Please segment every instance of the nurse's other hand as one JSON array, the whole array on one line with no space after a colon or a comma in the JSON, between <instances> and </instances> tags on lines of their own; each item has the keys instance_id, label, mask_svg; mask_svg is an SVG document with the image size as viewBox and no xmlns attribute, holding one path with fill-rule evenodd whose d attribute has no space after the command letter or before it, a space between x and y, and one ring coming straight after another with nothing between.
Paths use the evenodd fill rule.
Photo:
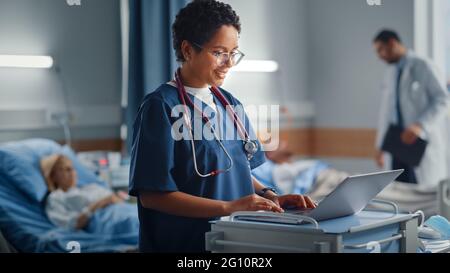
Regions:
<instances>
[{"instance_id":1,"label":"nurse's other hand","mask_svg":"<svg viewBox=\"0 0 450 273\"><path fill-rule=\"evenodd\" d=\"M281 207L279 201L278 197L280 197L277 194L272 191L268 190L270 191L266 191L264 195L261 196L272 201L277 205Z\"/></svg>"},{"instance_id":2,"label":"nurse's other hand","mask_svg":"<svg viewBox=\"0 0 450 273\"><path fill-rule=\"evenodd\" d=\"M316 204L315 203L309 196L294 194L291 194L287 195L277 196L279 204L282 208L303 209L311 209L316 208Z\"/></svg>"},{"instance_id":3,"label":"nurse's other hand","mask_svg":"<svg viewBox=\"0 0 450 273\"><path fill-rule=\"evenodd\" d=\"M226 210L228 215L234 212L239 211L257 211L261 210L277 212L281 212L285 211L282 208L272 201L256 194L254 194L241 198L237 200L228 202Z\"/></svg>"}]
</instances>

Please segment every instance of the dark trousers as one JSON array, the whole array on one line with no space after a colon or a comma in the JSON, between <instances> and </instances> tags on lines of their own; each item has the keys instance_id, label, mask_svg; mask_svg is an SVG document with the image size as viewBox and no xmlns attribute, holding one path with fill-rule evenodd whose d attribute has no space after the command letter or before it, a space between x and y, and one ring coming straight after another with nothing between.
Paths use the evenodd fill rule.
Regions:
<instances>
[{"instance_id":1,"label":"dark trousers","mask_svg":"<svg viewBox=\"0 0 450 273\"><path fill-rule=\"evenodd\" d=\"M417 182L416 177L414 172L414 168L407 165L399 161L395 158L393 158L392 161L392 168L393 170L400 169L404 169L404 172L395 180L398 181L408 183L417 184Z\"/></svg>"}]
</instances>

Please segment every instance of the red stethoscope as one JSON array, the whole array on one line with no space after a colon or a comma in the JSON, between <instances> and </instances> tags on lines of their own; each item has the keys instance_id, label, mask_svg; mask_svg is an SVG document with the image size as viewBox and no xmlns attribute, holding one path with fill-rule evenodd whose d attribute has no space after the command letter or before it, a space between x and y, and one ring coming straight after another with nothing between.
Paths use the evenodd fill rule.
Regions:
<instances>
[{"instance_id":1,"label":"red stethoscope","mask_svg":"<svg viewBox=\"0 0 450 273\"><path fill-rule=\"evenodd\" d=\"M204 115L202 111L194 104L188 95L180 78L180 68L175 74L175 79L180 99L185 109L184 119L189 129L192 151L194 162L194 168L197 175L204 178L219 175L217 174L228 172L233 166L233 160L220 139L211 123L210 119ZM229 164L228 169L218 170L214 170L206 174L201 174L198 169L197 164L193 132L193 128L190 120L187 116L188 110L187 103L194 108L194 111L200 113L205 123L211 130L216 140L228 158ZM210 89L214 96L216 96L227 112L229 116L233 121L235 127L239 135L243 141L244 149L247 155L247 159L251 160L258 150L258 146L257 142L250 139L249 135L239 117L232 107L228 100L224 96L220 90L216 86L211 86Z\"/></svg>"}]
</instances>

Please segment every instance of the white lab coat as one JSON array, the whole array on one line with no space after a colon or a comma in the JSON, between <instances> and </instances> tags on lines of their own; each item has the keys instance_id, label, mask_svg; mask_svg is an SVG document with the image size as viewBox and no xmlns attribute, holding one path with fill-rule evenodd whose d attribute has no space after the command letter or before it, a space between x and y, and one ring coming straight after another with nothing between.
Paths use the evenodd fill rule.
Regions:
<instances>
[{"instance_id":1,"label":"white lab coat","mask_svg":"<svg viewBox=\"0 0 450 273\"><path fill-rule=\"evenodd\" d=\"M437 186L440 181L448 177L449 159L450 148L448 144L449 140L450 124L449 114L450 104L450 94L446 89L442 76L438 73L436 68L428 61L416 56L413 52L408 51L405 64L400 82L400 105L405 126L407 126L417 122L421 124L424 130L423 138L429 142L424 156L420 165L415 170L416 177L419 185L423 188L433 188ZM380 149L385 134L388 126L391 120L392 110L392 103L395 99L397 68L393 65L387 70L382 88L383 94L380 112L379 127L377 133L377 148Z\"/></svg>"}]
</instances>

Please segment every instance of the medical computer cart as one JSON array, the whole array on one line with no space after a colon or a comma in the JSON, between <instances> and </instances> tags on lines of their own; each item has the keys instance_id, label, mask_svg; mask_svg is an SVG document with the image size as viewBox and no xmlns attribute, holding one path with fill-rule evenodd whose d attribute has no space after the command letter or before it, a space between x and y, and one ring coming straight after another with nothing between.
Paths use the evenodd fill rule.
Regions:
<instances>
[{"instance_id":1,"label":"medical computer cart","mask_svg":"<svg viewBox=\"0 0 450 273\"><path fill-rule=\"evenodd\" d=\"M280 214L260 212L239 212L232 214L229 218L211 222L211 231L206 234L206 250L216 253L254 253L267 252L271 253L280 252L315 253L371 253L375 252L388 253L416 253L418 248L418 214L399 213L396 207L394 211L372 211L364 210L357 214L339 218L318 222L311 218L299 215L284 215L280 218Z\"/></svg>"}]
</instances>

